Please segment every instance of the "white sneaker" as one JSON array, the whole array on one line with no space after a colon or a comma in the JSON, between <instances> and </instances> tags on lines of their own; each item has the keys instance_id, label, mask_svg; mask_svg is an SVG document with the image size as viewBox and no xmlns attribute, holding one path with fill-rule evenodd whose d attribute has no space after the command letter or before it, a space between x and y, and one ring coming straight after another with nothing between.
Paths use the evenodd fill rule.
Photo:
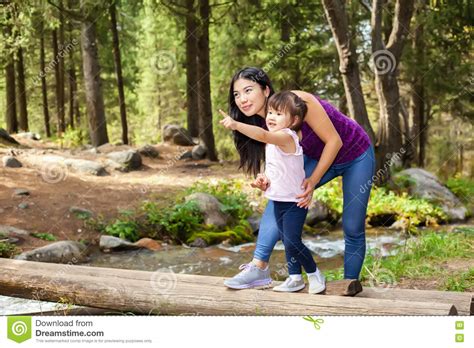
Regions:
<instances>
[{"instance_id":1,"label":"white sneaker","mask_svg":"<svg viewBox=\"0 0 474 348\"><path fill-rule=\"evenodd\" d=\"M309 293L312 294L317 294L322 292L326 289L325 278L323 274L321 273L319 269L317 269L315 273L317 273L312 275L308 275L309 289Z\"/></svg>"},{"instance_id":2,"label":"white sneaker","mask_svg":"<svg viewBox=\"0 0 474 348\"><path fill-rule=\"evenodd\" d=\"M305 284L303 279L297 280L291 279L289 276L283 283L273 288L273 291L282 292L295 292L301 290L305 287Z\"/></svg>"}]
</instances>

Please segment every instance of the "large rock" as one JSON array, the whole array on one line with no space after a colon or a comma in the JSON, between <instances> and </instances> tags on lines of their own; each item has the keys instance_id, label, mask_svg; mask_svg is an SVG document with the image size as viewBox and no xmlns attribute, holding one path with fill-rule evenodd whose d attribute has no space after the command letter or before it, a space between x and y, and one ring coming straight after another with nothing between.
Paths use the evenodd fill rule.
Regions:
<instances>
[{"instance_id":1,"label":"large rock","mask_svg":"<svg viewBox=\"0 0 474 348\"><path fill-rule=\"evenodd\" d=\"M254 213L249 217L247 219L251 227L253 234L256 235L258 234L261 220L261 215L257 213Z\"/></svg>"},{"instance_id":2,"label":"large rock","mask_svg":"<svg viewBox=\"0 0 474 348\"><path fill-rule=\"evenodd\" d=\"M99 163L93 161L80 159L65 159L64 163L65 163L68 168L77 173L92 174L90 175L101 176L108 175L103 165Z\"/></svg>"},{"instance_id":3,"label":"large rock","mask_svg":"<svg viewBox=\"0 0 474 348\"><path fill-rule=\"evenodd\" d=\"M40 248L25 252L15 257L15 259L21 260L56 263L77 263L85 260L86 256L86 246L78 242L72 241L59 241Z\"/></svg>"},{"instance_id":4,"label":"large rock","mask_svg":"<svg viewBox=\"0 0 474 348\"><path fill-rule=\"evenodd\" d=\"M442 209L447 215L451 221L461 221L466 219L467 211L466 207L461 202L446 186L442 185L435 175L419 168L411 168L402 171L397 174L395 178L399 176L404 176L409 178L409 188L410 194L426 199L436 204L440 205Z\"/></svg>"},{"instance_id":5,"label":"large rock","mask_svg":"<svg viewBox=\"0 0 474 348\"><path fill-rule=\"evenodd\" d=\"M25 237L29 236L30 233L28 231L10 226L4 225L0 225L0 235L8 237Z\"/></svg>"},{"instance_id":6,"label":"large rock","mask_svg":"<svg viewBox=\"0 0 474 348\"><path fill-rule=\"evenodd\" d=\"M312 205L308 211L307 217L306 218L305 223L310 226L313 226L320 222L327 220L329 216L329 211L327 207L321 202L316 200Z\"/></svg>"},{"instance_id":7,"label":"large rock","mask_svg":"<svg viewBox=\"0 0 474 348\"><path fill-rule=\"evenodd\" d=\"M200 211L203 215L205 224L214 225L219 228L222 228L226 226L230 217L222 212L223 205L213 196L209 194L205 193L198 192L190 195L185 198L185 202L191 201L195 201Z\"/></svg>"},{"instance_id":8,"label":"large rock","mask_svg":"<svg viewBox=\"0 0 474 348\"><path fill-rule=\"evenodd\" d=\"M107 154L107 158L118 164L119 166L114 168L123 171L129 171L139 169L142 165L142 159L138 151L134 150L128 150L124 151L112 152Z\"/></svg>"},{"instance_id":9,"label":"large rock","mask_svg":"<svg viewBox=\"0 0 474 348\"><path fill-rule=\"evenodd\" d=\"M141 246L137 245L134 244L126 240L113 236L106 235L102 235L99 243L100 249L105 250L133 250L141 248Z\"/></svg>"},{"instance_id":10,"label":"large rock","mask_svg":"<svg viewBox=\"0 0 474 348\"><path fill-rule=\"evenodd\" d=\"M154 146L147 144L140 148L138 151L142 156L153 158L157 158L160 156L159 152Z\"/></svg>"},{"instance_id":11,"label":"large rock","mask_svg":"<svg viewBox=\"0 0 474 348\"><path fill-rule=\"evenodd\" d=\"M2 158L3 166L5 167L14 168L18 168L22 167L22 166L21 162L16 159L15 157L11 156L5 156Z\"/></svg>"},{"instance_id":12,"label":"large rock","mask_svg":"<svg viewBox=\"0 0 474 348\"><path fill-rule=\"evenodd\" d=\"M45 156L39 155L27 156L23 159L30 164L41 168L43 174L48 177L53 176L55 177L60 176L65 177L68 169L74 172L99 176L107 175L105 168L101 163L88 160L70 158L54 155L47 155Z\"/></svg>"},{"instance_id":13,"label":"large rock","mask_svg":"<svg viewBox=\"0 0 474 348\"><path fill-rule=\"evenodd\" d=\"M171 124L163 126L162 136L164 141L170 141L177 145L184 146L191 146L195 145L191 135L186 129L180 126Z\"/></svg>"},{"instance_id":14,"label":"large rock","mask_svg":"<svg viewBox=\"0 0 474 348\"><path fill-rule=\"evenodd\" d=\"M20 145L14 138L10 136L8 132L2 128L0 128L0 145L2 144L8 146L15 146Z\"/></svg>"},{"instance_id":15,"label":"large rock","mask_svg":"<svg viewBox=\"0 0 474 348\"><path fill-rule=\"evenodd\" d=\"M192 152L192 157L194 160L198 160L206 158L205 157L207 152L207 148L202 144L201 144L193 147Z\"/></svg>"},{"instance_id":16,"label":"large rock","mask_svg":"<svg viewBox=\"0 0 474 348\"><path fill-rule=\"evenodd\" d=\"M41 136L39 134L31 132L23 132L21 133L17 133L16 136L23 138L37 141L41 140Z\"/></svg>"}]
</instances>

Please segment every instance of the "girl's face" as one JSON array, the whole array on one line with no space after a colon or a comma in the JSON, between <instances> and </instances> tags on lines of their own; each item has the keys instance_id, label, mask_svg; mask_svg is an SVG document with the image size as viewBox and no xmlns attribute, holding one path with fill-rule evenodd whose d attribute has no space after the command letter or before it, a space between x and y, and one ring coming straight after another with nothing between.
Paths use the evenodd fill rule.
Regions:
<instances>
[{"instance_id":1,"label":"girl's face","mask_svg":"<svg viewBox=\"0 0 474 348\"><path fill-rule=\"evenodd\" d=\"M241 78L236 80L233 87L233 93L235 102L240 111L247 116L253 116L257 114L263 117L265 116L265 109L266 99L270 92L268 86L264 91L259 84L253 81L246 79Z\"/></svg>"},{"instance_id":2,"label":"girl's face","mask_svg":"<svg viewBox=\"0 0 474 348\"><path fill-rule=\"evenodd\" d=\"M274 132L280 130L284 128L289 128L293 125L291 114L287 113L273 109L273 108L269 107L266 118L266 123L267 127L270 132Z\"/></svg>"}]
</instances>

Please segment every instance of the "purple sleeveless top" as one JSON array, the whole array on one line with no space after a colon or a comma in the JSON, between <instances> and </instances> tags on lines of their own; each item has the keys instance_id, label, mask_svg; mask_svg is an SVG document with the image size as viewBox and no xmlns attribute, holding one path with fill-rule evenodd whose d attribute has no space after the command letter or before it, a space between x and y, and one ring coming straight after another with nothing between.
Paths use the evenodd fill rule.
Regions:
<instances>
[{"instance_id":1,"label":"purple sleeveless top","mask_svg":"<svg viewBox=\"0 0 474 348\"><path fill-rule=\"evenodd\" d=\"M336 157L333 164L339 164L349 162L357 158L368 149L371 144L370 138L365 131L359 124L342 113L335 107L327 101L314 96L318 100L332 122L341 139L343 144ZM317 135L307 123L304 121L301 128L302 136L300 143L303 148L304 154L314 159L319 160L321 156L325 144Z\"/></svg>"}]
</instances>

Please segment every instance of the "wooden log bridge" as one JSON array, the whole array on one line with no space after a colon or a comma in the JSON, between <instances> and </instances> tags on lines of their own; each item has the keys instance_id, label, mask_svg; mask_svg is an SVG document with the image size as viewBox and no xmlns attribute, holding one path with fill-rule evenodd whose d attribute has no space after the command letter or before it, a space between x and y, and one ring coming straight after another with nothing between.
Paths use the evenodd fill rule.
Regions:
<instances>
[{"instance_id":1,"label":"wooden log bridge","mask_svg":"<svg viewBox=\"0 0 474 348\"><path fill-rule=\"evenodd\" d=\"M303 292L292 294L255 289L239 291L228 289L223 285L224 278L220 277L166 273L45 263L7 259L0 259L0 295L72 304L83 306L108 309L112 312L131 312L141 314L192 315L395 315L471 315L473 311L473 293L460 293L450 292L368 288L362 289L358 281L328 282L326 295L311 295Z\"/></svg>"}]
</instances>

